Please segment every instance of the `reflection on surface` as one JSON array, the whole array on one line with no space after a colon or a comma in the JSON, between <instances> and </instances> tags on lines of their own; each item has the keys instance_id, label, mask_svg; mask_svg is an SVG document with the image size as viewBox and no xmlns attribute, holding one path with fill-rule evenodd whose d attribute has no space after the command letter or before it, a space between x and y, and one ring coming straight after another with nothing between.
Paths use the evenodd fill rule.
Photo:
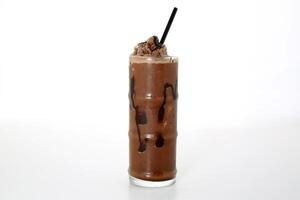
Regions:
<instances>
[{"instance_id":1,"label":"reflection on surface","mask_svg":"<svg viewBox=\"0 0 300 200\"><path fill-rule=\"evenodd\" d=\"M146 188L130 185L132 184L129 184L128 189L128 195L130 200L139 200L144 199L142 200L165 199L176 199L176 183L173 185L168 187L156 188Z\"/></svg>"}]
</instances>

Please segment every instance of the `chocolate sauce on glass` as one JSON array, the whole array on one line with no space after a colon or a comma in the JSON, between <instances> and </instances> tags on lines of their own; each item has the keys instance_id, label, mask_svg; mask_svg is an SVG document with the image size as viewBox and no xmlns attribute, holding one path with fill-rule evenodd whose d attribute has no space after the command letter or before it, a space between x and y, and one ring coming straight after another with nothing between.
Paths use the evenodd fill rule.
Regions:
<instances>
[{"instance_id":1,"label":"chocolate sauce on glass","mask_svg":"<svg viewBox=\"0 0 300 200\"><path fill-rule=\"evenodd\" d=\"M146 124L147 122L147 117L145 111L139 110L138 106L135 105L134 100L134 93L135 95L134 87L135 81L134 83L134 78L133 76L130 80L130 104L132 108L135 112L135 122L138 135L139 145L138 151L141 152L145 151L146 147L146 145L142 142L141 135L140 131L139 124Z\"/></svg>"}]
</instances>

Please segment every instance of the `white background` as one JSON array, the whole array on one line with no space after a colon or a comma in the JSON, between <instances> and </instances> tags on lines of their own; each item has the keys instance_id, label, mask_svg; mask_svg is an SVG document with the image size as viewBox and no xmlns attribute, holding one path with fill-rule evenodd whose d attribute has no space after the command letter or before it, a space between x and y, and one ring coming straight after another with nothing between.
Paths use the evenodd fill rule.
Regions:
<instances>
[{"instance_id":1,"label":"white background","mask_svg":"<svg viewBox=\"0 0 300 200\"><path fill-rule=\"evenodd\" d=\"M217 0L205 1L113 0L107 1L83 0L55 0L49 1L27 0L0 0L0 200L23 199L230 199L300 199L300 193L300 54L300 0ZM173 6L177 6L179 10L166 42L170 54L179 56L178 161L178 180L175 186L161 189L143 189L128 185L127 175L128 159L128 57L136 43L140 42L155 34L161 36Z\"/></svg>"}]
</instances>

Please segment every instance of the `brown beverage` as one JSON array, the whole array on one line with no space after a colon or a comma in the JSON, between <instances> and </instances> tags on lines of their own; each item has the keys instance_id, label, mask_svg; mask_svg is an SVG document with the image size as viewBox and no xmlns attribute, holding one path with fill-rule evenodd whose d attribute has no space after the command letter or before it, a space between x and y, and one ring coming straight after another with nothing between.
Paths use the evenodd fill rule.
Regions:
<instances>
[{"instance_id":1,"label":"brown beverage","mask_svg":"<svg viewBox=\"0 0 300 200\"><path fill-rule=\"evenodd\" d=\"M130 106L129 140L130 148L130 158L129 173L131 177L131 181L135 184L145 186L151 186L145 181L151 181L154 187L155 183L164 182L168 185L174 182L176 173L176 148L177 126L177 81L178 63L177 58L167 56L165 45L159 45L157 37L153 36L143 43L138 44L134 52L130 57L129 75L130 75L130 90L129 94ZM156 186L162 186L165 184L159 184Z\"/></svg>"}]
</instances>

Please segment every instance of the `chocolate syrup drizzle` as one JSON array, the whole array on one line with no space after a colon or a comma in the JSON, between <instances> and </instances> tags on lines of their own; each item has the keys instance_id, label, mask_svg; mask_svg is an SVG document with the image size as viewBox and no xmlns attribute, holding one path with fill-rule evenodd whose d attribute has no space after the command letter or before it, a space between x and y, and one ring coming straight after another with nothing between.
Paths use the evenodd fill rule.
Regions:
<instances>
[{"instance_id":1,"label":"chocolate syrup drizzle","mask_svg":"<svg viewBox=\"0 0 300 200\"><path fill-rule=\"evenodd\" d=\"M146 149L146 143L143 142L141 137L141 133L139 125L146 124L147 124L147 116L145 111L139 109L139 107L135 104L134 100L135 90L134 91L135 84L135 80L133 76L132 76L130 80L130 103L131 107L135 110L135 118L136 126L138 134L139 146L138 151L143 153ZM163 122L164 118L165 109L164 107L166 103L167 93L167 89L171 87L173 99L176 100L178 96L177 91L177 81L176 79L175 86L169 83L165 83L164 85L163 98L164 96L163 101L159 109L158 116L158 122ZM158 135L155 143L156 147L162 147L164 144L164 139L161 133L158 133Z\"/></svg>"},{"instance_id":2,"label":"chocolate syrup drizzle","mask_svg":"<svg viewBox=\"0 0 300 200\"><path fill-rule=\"evenodd\" d=\"M158 135L155 143L156 147L160 148L163 147L164 143L164 139L161 133L158 133Z\"/></svg>"},{"instance_id":3,"label":"chocolate syrup drizzle","mask_svg":"<svg viewBox=\"0 0 300 200\"><path fill-rule=\"evenodd\" d=\"M146 146L145 142L144 144L141 138L141 133L140 129L139 124L146 124L147 122L147 117L145 111L141 111L137 105L136 106L134 101L135 89L134 91L135 82L134 77L131 77L130 82L130 96L131 104L130 104L135 111L135 118L136 126L138 134L139 146L138 151L141 152L145 151L146 147Z\"/></svg>"},{"instance_id":4,"label":"chocolate syrup drizzle","mask_svg":"<svg viewBox=\"0 0 300 200\"><path fill-rule=\"evenodd\" d=\"M163 101L159 109L158 116L158 122L163 122L164 118L165 111L165 107L167 95L167 89L170 88L171 88L173 99L174 100L176 100L178 96L177 89L177 80L176 80L174 88L173 85L169 83L165 83L164 85L163 98L164 96Z\"/></svg>"}]
</instances>

